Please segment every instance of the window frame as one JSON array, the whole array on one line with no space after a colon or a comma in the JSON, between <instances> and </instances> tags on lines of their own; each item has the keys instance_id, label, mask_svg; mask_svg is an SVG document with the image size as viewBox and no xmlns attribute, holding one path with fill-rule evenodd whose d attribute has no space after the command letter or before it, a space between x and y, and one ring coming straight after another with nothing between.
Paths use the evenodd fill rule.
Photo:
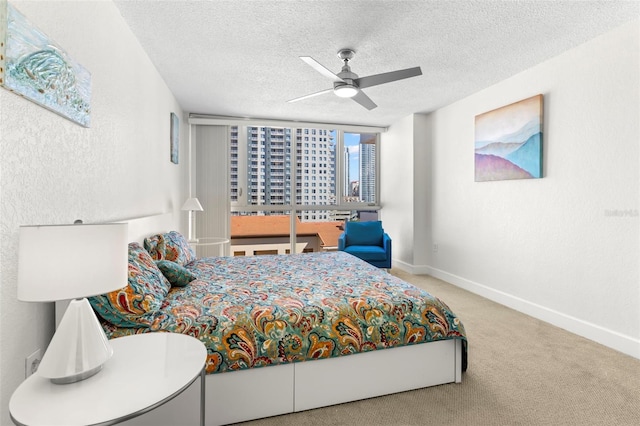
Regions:
<instances>
[{"instance_id":1,"label":"window frame","mask_svg":"<svg viewBox=\"0 0 640 426\"><path fill-rule=\"evenodd\" d=\"M296 244L296 219L305 211L322 210L345 211L376 211L381 208L380 191L381 186L380 163L380 148L381 134L387 131L386 127L306 122L292 122L280 120L213 116L193 113L189 115L190 133L189 137L191 141L191 127L200 125L227 126L227 149L228 155L227 176L229 180L227 198L230 213L281 212L290 216L290 241L291 252L295 252ZM276 128L290 128L290 148L288 160L285 154L285 160L295 171L298 163L297 155L298 129L304 129L300 135L302 144L311 142L305 136L309 134L309 129L335 130L336 136L337 150L344 150L344 133L357 133L376 134L376 190L375 203L359 202L344 202L342 180L344 169L343 162L336 159L336 204L297 204L297 191L300 190L303 197L302 188L308 186L308 182L299 182L294 171L289 184L292 203L275 205L263 204L252 205L247 203L252 195L248 193L248 166L245 160L252 154L247 151L247 144L239 144L236 153L230 151L232 127L236 127L238 140L246 140L247 127L257 127L263 130L269 127ZM234 190L230 181L235 153L236 170L238 186L235 188L238 200L245 199L245 204L230 199ZM264 140L259 140L260 158L264 160ZM258 202L264 202L264 189L258 196ZM264 176L260 176L261 182L265 181ZM321 186L327 192L327 186ZM304 154L300 153L301 161Z\"/></svg>"},{"instance_id":2,"label":"window frame","mask_svg":"<svg viewBox=\"0 0 640 426\"><path fill-rule=\"evenodd\" d=\"M375 162L376 186L374 203L363 201L358 202L345 200L343 177L346 173L344 161L336 160L335 169L335 190L336 204L329 204L297 203L297 187L298 177L296 173L291 173L288 189L291 193L290 204L250 204L250 198L239 195L237 201L231 201L231 212L287 211L320 210L380 210L380 204L380 146L380 132L364 132L346 131L335 129L336 157L344 153L344 133L357 133L376 134L375 147L376 155ZM247 172L248 168L247 163L248 158L242 158L242 154L250 155L246 146L242 144L238 144L236 172L238 185L238 193L246 194L249 181ZM288 162L295 165L298 152L296 147L298 130L308 131L310 128L296 127L289 127L292 138L290 146ZM248 127L263 127L280 128L275 126L237 125L229 126L229 144L233 133L237 133L238 140L246 140ZM308 187L310 181L315 188L319 177L325 174L316 172L305 176L301 179L304 187ZM304 140L303 146L300 150L300 156L304 158ZM300 192L300 197L304 201L304 192ZM315 171L322 167L316 167ZM333 182L328 182L330 186Z\"/></svg>"}]
</instances>

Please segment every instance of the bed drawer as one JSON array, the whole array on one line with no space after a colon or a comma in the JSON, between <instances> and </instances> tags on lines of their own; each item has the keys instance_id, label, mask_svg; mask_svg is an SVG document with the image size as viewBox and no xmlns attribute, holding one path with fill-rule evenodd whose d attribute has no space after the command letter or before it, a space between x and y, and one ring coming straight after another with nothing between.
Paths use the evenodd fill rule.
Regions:
<instances>
[{"instance_id":1,"label":"bed drawer","mask_svg":"<svg viewBox=\"0 0 640 426\"><path fill-rule=\"evenodd\" d=\"M206 380L207 385L206 394L206 422L207 426L228 424L293 412L293 400L294 364L288 364L209 375Z\"/></svg>"},{"instance_id":2,"label":"bed drawer","mask_svg":"<svg viewBox=\"0 0 640 426\"><path fill-rule=\"evenodd\" d=\"M420 388L458 381L460 365L456 358L456 351L460 351L460 340L445 340L421 344L381 350L341 357L295 364L295 411L299 411Z\"/></svg>"}]
</instances>

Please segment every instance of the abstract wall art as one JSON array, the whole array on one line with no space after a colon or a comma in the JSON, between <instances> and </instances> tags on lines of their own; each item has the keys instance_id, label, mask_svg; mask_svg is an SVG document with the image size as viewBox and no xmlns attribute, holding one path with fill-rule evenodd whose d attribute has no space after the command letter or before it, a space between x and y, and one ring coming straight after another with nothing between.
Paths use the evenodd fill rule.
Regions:
<instances>
[{"instance_id":1,"label":"abstract wall art","mask_svg":"<svg viewBox=\"0 0 640 426\"><path fill-rule=\"evenodd\" d=\"M543 120L543 95L541 94L520 101L479 115L475 116L475 182L501 180L542 178Z\"/></svg>"},{"instance_id":2,"label":"abstract wall art","mask_svg":"<svg viewBox=\"0 0 640 426\"><path fill-rule=\"evenodd\" d=\"M179 164L179 156L178 158L179 150L179 121L178 116L174 113L170 113L170 148L171 162L175 164Z\"/></svg>"},{"instance_id":3,"label":"abstract wall art","mask_svg":"<svg viewBox=\"0 0 640 426\"><path fill-rule=\"evenodd\" d=\"M66 52L45 34L28 21L22 14L5 0L0 0L0 85L13 92L85 127L90 127L91 74L82 66L70 58Z\"/></svg>"}]
</instances>

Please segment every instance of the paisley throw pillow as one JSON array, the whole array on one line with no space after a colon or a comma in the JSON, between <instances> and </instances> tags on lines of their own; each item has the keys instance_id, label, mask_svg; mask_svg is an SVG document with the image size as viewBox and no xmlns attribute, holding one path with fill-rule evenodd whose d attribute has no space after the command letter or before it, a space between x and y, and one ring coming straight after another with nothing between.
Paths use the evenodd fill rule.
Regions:
<instances>
[{"instance_id":1,"label":"paisley throw pillow","mask_svg":"<svg viewBox=\"0 0 640 426\"><path fill-rule=\"evenodd\" d=\"M175 262L170 261L166 260L157 260L156 263L158 267L166 278L170 282L172 286L183 287L195 279L197 278L193 273L183 266Z\"/></svg>"},{"instance_id":2,"label":"paisley throw pillow","mask_svg":"<svg viewBox=\"0 0 640 426\"><path fill-rule=\"evenodd\" d=\"M183 235L176 231L155 235L144 240L144 246L154 260L167 260L175 262L181 265L185 265L197 259L195 252Z\"/></svg>"},{"instance_id":3,"label":"paisley throw pillow","mask_svg":"<svg viewBox=\"0 0 640 426\"><path fill-rule=\"evenodd\" d=\"M137 243L129 243L128 285L123 288L109 293L88 298L95 311L104 319L118 326L129 327L151 326L171 286L146 250Z\"/></svg>"}]
</instances>

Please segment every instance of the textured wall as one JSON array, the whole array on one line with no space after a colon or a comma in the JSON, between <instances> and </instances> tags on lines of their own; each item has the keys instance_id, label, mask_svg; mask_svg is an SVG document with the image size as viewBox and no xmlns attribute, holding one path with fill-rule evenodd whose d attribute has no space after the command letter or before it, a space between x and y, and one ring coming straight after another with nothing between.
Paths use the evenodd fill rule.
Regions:
<instances>
[{"instance_id":1,"label":"textured wall","mask_svg":"<svg viewBox=\"0 0 640 426\"><path fill-rule=\"evenodd\" d=\"M431 114L431 132L423 141L432 144L432 166L431 229L433 241L439 245L438 253L433 253L425 271L640 358L639 172L640 106L639 22L635 21L471 96ZM474 116L540 93L544 94L544 179L474 183Z\"/></svg>"},{"instance_id":2,"label":"textured wall","mask_svg":"<svg viewBox=\"0 0 640 426\"><path fill-rule=\"evenodd\" d=\"M45 349L53 330L53 307L49 304L20 302L16 300L16 284L18 229L19 225L69 223L78 218L91 222L114 220L172 211L180 218L179 209L186 195L186 123L182 119L181 165L174 165L169 160L169 116L172 111L182 118L183 114L173 96L125 24L114 4L109 1L57 2L12 1L13 5L92 73L92 126L84 128L4 89L0 89L0 281L0 369L1 373L0 424L9 424L8 404L11 393L24 377L24 358L38 348Z\"/></svg>"}]
</instances>

